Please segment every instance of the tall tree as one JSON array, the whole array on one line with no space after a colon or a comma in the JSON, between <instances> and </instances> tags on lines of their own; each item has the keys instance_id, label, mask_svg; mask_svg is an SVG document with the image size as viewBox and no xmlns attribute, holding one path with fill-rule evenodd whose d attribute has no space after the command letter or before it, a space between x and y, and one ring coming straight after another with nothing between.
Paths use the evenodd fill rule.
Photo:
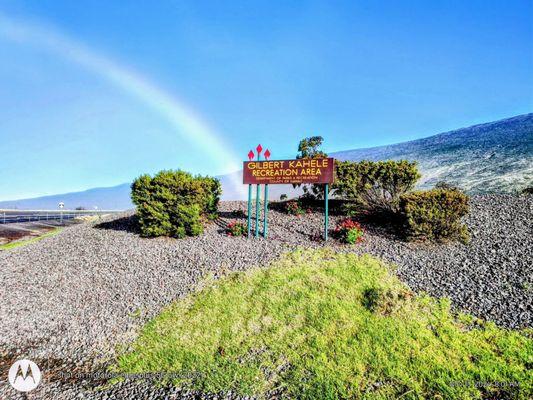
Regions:
<instances>
[{"instance_id":1,"label":"tall tree","mask_svg":"<svg viewBox=\"0 0 533 400\"><path fill-rule=\"evenodd\" d=\"M299 143L298 149L298 153L296 156L297 159L310 158L323 158L327 157L327 153L321 150L322 145L324 140L322 136L313 136L306 138L302 139ZM302 186L303 191L305 197L316 199L320 199L324 197L324 185L313 185L315 184L307 185L296 184L292 187L298 187Z\"/></svg>"},{"instance_id":2,"label":"tall tree","mask_svg":"<svg viewBox=\"0 0 533 400\"><path fill-rule=\"evenodd\" d=\"M319 136L314 136L312 137L304 138L299 142L297 158L299 159L306 158L322 158L327 157L327 154L320 149L323 143L323 137Z\"/></svg>"}]
</instances>

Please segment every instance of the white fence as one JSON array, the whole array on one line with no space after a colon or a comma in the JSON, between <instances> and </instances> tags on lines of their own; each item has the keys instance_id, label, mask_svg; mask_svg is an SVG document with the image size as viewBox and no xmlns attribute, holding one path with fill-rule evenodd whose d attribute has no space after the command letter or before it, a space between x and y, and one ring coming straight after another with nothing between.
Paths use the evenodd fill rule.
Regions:
<instances>
[{"instance_id":1,"label":"white fence","mask_svg":"<svg viewBox=\"0 0 533 400\"><path fill-rule=\"evenodd\" d=\"M117 213L123 211L115 210L0 210L0 224L17 223L38 221L67 220L82 216L99 215Z\"/></svg>"}]
</instances>

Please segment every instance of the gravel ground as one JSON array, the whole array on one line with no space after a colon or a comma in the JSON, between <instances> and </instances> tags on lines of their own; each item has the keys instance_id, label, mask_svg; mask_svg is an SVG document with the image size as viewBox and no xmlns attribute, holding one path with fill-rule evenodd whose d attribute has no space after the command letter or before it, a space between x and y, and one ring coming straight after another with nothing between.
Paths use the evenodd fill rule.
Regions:
<instances>
[{"instance_id":1,"label":"gravel ground","mask_svg":"<svg viewBox=\"0 0 533 400\"><path fill-rule=\"evenodd\" d=\"M208 227L203 236L179 240L140 238L134 231L130 218L125 217L96 226L94 222L73 226L57 235L18 249L0 253L0 398L22 398L6 383L7 370L15 359L28 358L36 362L45 373L44 381L27 398L203 398L200 394L172 389L155 389L149 383L130 382L102 391L93 392L91 388L102 382L95 378L89 379L65 378L64 372L85 373L101 371L114 355L116 346L131 341L142 324L160 311L163 306L193 290L208 273L219 276L234 270L244 270L256 265L263 266L283 252L297 246L318 247L325 245L319 240L324 216L316 212L302 217L290 216L274 211L269 212L269 240L227 237L223 232L223 224L236 219L230 211L246 209L243 202L223 202L221 219ZM533 196L522 197L496 195L472 198L471 212L466 221L473 235L470 244L425 245L403 242L385 230L369 226L365 242L352 248L330 241L328 245L352 251L370 253L397 264L397 275L416 291L426 291L435 296L449 296L456 307L510 328L533 326ZM331 217L329 226L334 227L339 217ZM233 398L231 394L217 398Z\"/></svg>"}]
</instances>

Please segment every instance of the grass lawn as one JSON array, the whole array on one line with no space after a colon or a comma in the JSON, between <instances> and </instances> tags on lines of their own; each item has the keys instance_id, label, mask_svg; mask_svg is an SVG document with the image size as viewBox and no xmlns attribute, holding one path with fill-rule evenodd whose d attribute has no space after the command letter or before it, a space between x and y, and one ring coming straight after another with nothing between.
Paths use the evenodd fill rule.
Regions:
<instances>
[{"instance_id":1,"label":"grass lawn","mask_svg":"<svg viewBox=\"0 0 533 400\"><path fill-rule=\"evenodd\" d=\"M325 399L329 398L406 399L532 398L531 368L533 360L532 330L510 331L465 315L452 316L449 301L422 295L416 296L392 274L388 266L371 257L335 253L329 250L295 251L283 257L269 268L234 274L217 281L210 281L198 292L170 306L145 326L133 347L119 358L116 369L129 373L171 371L183 374L184 378L172 378L174 384L212 392L232 390L242 394L268 395L275 391L291 398Z\"/></svg>"},{"instance_id":2,"label":"grass lawn","mask_svg":"<svg viewBox=\"0 0 533 400\"><path fill-rule=\"evenodd\" d=\"M0 250L7 250L19 247L42 240L46 237L49 237L54 235L58 233L63 229L61 228L53 228L55 229L49 231L42 235L28 239L19 240L8 243L1 245L0 246Z\"/></svg>"}]
</instances>

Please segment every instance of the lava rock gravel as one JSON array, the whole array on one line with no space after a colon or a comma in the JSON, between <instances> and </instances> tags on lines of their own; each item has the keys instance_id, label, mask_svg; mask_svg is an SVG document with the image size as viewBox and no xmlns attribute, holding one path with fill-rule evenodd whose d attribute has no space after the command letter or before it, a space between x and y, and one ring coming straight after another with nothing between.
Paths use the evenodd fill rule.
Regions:
<instances>
[{"instance_id":1,"label":"lava rock gravel","mask_svg":"<svg viewBox=\"0 0 533 400\"><path fill-rule=\"evenodd\" d=\"M324 216L318 212L294 217L274 210L269 211L269 240L228 237L224 231L226 224L235 220L244 222L245 202L222 202L220 219L209 225L202 236L178 240L165 238L142 239L135 230L134 217L128 214L69 227L60 233L27 246L0 253L0 398L25 398L9 386L6 378L9 367L16 359L27 358L36 362L44 372L43 383L27 396L34 399L79 398L112 399L237 398L232 394L208 395L155 386L149 382L127 381L100 391L94 388L104 383L89 379L64 379L64 372L87 374L105 370L115 357L117 347L132 342L141 326L169 303L190 293L210 274L216 278L230 272L265 265L284 252L299 247L333 247L343 251L372 254L395 264L397 276L414 290L450 298L454 307L492 321L505 328L532 327L533 314L533 196L490 195L472 197L471 212L465 220L473 239L467 244L453 243L437 245L405 242L388 229L368 225L364 243L349 247L331 239L327 244L320 240ZM342 217L331 216L330 229Z\"/></svg>"}]
</instances>

